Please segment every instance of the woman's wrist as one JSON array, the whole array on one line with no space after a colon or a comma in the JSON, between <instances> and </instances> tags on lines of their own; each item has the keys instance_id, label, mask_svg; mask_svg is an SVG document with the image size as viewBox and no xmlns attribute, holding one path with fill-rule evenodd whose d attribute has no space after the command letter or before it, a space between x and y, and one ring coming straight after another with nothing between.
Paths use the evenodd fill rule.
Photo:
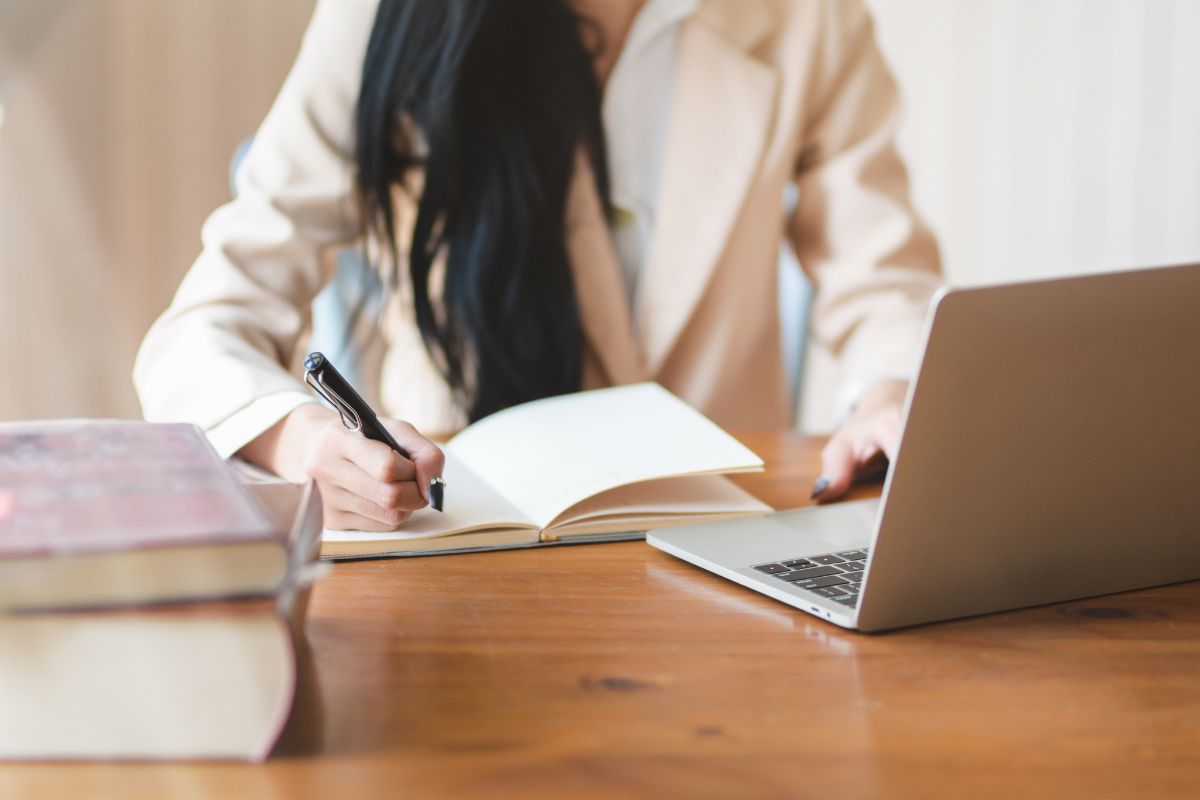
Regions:
<instances>
[{"instance_id":1,"label":"woman's wrist","mask_svg":"<svg viewBox=\"0 0 1200 800\"><path fill-rule=\"evenodd\" d=\"M884 378L876 381L868 386L858 397L849 411L847 417L862 413L872 413L877 409L883 407L895 407L902 406L909 387L909 380L902 378Z\"/></svg>"},{"instance_id":2,"label":"woman's wrist","mask_svg":"<svg viewBox=\"0 0 1200 800\"><path fill-rule=\"evenodd\" d=\"M289 481L298 483L306 481L305 464L308 445L314 440L314 431L320 426L328 423L337 414L332 410L314 402L299 406L238 451L238 456Z\"/></svg>"}]
</instances>

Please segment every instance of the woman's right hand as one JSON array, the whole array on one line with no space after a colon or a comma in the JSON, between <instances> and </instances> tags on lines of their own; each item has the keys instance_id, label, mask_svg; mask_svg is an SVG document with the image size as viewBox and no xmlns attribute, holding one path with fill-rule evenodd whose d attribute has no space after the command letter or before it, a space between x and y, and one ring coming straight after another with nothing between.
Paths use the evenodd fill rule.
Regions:
<instances>
[{"instance_id":1,"label":"woman's right hand","mask_svg":"<svg viewBox=\"0 0 1200 800\"><path fill-rule=\"evenodd\" d=\"M290 481L302 482L310 478L316 481L322 495L325 528L339 530L394 531L415 510L428 505L429 479L442 476L444 456L440 449L407 423L380 417L380 421L412 458L405 458L383 443L371 440L344 427L338 414L325 406L311 403L299 407L239 451L239 456Z\"/></svg>"}]
</instances>

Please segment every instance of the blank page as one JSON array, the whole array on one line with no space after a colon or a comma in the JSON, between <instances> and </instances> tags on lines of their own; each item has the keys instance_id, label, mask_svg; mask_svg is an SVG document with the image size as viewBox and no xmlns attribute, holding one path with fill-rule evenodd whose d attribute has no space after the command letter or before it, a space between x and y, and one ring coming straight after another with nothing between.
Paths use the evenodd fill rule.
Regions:
<instances>
[{"instance_id":1,"label":"blank page","mask_svg":"<svg viewBox=\"0 0 1200 800\"><path fill-rule=\"evenodd\" d=\"M658 385L645 383L543 399L498 412L476 423L455 437L446 448L541 528L550 524L558 514L588 497L613 488L646 480L696 474L761 470L763 462L754 453L695 410Z\"/></svg>"},{"instance_id":2,"label":"blank page","mask_svg":"<svg viewBox=\"0 0 1200 800\"><path fill-rule=\"evenodd\" d=\"M526 516L481 479L455 455L447 451L443 476L446 481L444 513L427 507L416 511L403 523L398 531L382 532L324 530L323 540L329 542L382 542L432 538L470 531L501 528L538 528Z\"/></svg>"},{"instance_id":3,"label":"blank page","mask_svg":"<svg viewBox=\"0 0 1200 800\"><path fill-rule=\"evenodd\" d=\"M656 480L616 488L588 498L559 515L551 527L600 518L644 517L652 515L698 517L712 514L747 513L770 513L773 509L723 476L713 475L695 475Z\"/></svg>"}]
</instances>

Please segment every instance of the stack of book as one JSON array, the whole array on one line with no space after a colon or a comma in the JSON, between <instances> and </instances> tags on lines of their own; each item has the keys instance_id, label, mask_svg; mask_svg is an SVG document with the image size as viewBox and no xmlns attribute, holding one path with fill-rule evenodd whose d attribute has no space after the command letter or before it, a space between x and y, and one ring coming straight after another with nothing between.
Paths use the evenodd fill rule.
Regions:
<instances>
[{"instance_id":1,"label":"stack of book","mask_svg":"<svg viewBox=\"0 0 1200 800\"><path fill-rule=\"evenodd\" d=\"M136 758L141 759L216 758L265 759L282 731L292 705L305 606L321 535L321 504L314 486L272 485L244 486L193 425L127 422L62 422L0 426L0 759Z\"/></svg>"}]
</instances>

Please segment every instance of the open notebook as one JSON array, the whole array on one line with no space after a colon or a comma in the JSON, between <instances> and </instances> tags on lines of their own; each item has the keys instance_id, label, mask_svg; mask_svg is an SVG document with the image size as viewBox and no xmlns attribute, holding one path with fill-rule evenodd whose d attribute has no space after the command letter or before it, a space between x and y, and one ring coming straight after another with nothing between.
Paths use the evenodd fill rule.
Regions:
<instances>
[{"instance_id":1,"label":"open notebook","mask_svg":"<svg viewBox=\"0 0 1200 800\"><path fill-rule=\"evenodd\" d=\"M553 543L639 538L643 530L683 523L765 513L772 510L720 474L762 470L762 459L699 413L656 384L644 383L542 399L498 412L466 428L445 446L446 511L441 513L427 509L418 511L395 533L325 531L321 552L328 559L535 546Z\"/></svg>"}]
</instances>

